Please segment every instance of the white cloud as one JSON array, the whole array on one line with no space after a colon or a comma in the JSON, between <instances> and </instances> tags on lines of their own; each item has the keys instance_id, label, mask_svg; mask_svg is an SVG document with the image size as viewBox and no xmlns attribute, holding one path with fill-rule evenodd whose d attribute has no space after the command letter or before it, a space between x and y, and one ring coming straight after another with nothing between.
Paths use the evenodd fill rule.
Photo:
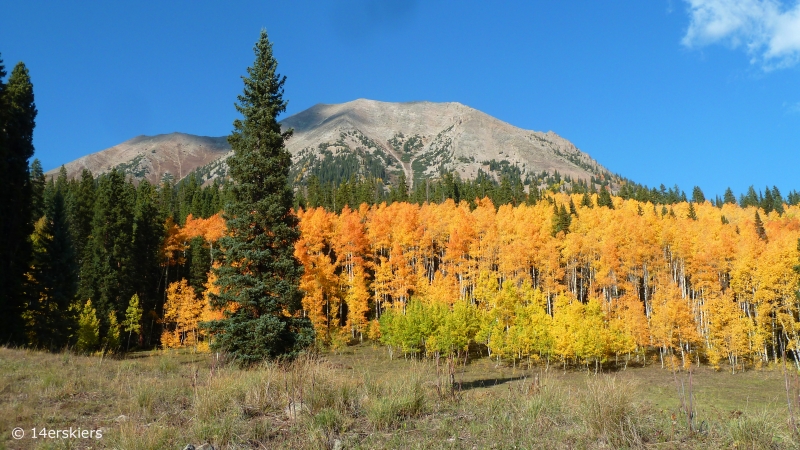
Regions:
<instances>
[{"instance_id":1,"label":"white cloud","mask_svg":"<svg viewBox=\"0 0 800 450\"><path fill-rule=\"evenodd\" d=\"M724 42L734 48L743 47L750 56L752 63L762 65L765 70L791 66L800 62L800 0L794 0L794 5L790 6L777 0L685 0L689 5L690 25L682 41L684 45L691 48Z\"/></svg>"}]
</instances>

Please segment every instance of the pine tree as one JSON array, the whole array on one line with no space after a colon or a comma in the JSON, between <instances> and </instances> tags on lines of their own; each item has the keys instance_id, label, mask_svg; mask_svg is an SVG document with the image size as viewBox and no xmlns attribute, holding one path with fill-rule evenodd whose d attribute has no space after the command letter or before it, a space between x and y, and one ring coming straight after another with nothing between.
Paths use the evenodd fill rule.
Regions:
<instances>
[{"instance_id":1,"label":"pine tree","mask_svg":"<svg viewBox=\"0 0 800 450\"><path fill-rule=\"evenodd\" d=\"M725 192L723 198L724 203L729 204L735 204L737 203L736 198L733 192L730 187L728 187Z\"/></svg>"},{"instance_id":2,"label":"pine tree","mask_svg":"<svg viewBox=\"0 0 800 450\"><path fill-rule=\"evenodd\" d=\"M164 217L158 207L157 200L159 194L147 180L142 180L137 188L132 229L133 238L131 259L132 263L132 291L138 295L140 306L151 317L157 315L163 305L163 291L166 283L162 280L161 257L160 251L165 237ZM151 346L159 334L153 328L158 325L152 320L144 322L145 327L142 334L145 339L144 345ZM117 307L122 311L126 305L120 303ZM127 297L130 293L120 293Z\"/></svg>"},{"instance_id":3,"label":"pine tree","mask_svg":"<svg viewBox=\"0 0 800 450\"><path fill-rule=\"evenodd\" d=\"M600 207L607 207L610 209L614 209L614 205L609 192L606 188L601 189L598 197L597 204Z\"/></svg>"},{"instance_id":4,"label":"pine tree","mask_svg":"<svg viewBox=\"0 0 800 450\"><path fill-rule=\"evenodd\" d=\"M704 203L706 199L700 187L698 186L694 186L692 196L692 202L695 203Z\"/></svg>"},{"instance_id":5,"label":"pine tree","mask_svg":"<svg viewBox=\"0 0 800 450\"><path fill-rule=\"evenodd\" d=\"M760 239L766 242L768 239L762 220L758 212L756 210L754 224L757 235Z\"/></svg>"},{"instance_id":6,"label":"pine tree","mask_svg":"<svg viewBox=\"0 0 800 450\"><path fill-rule=\"evenodd\" d=\"M569 214L577 217L577 210L572 198L570 198L569 205Z\"/></svg>"},{"instance_id":7,"label":"pine tree","mask_svg":"<svg viewBox=\"0 0 800 450\"><path fill-rule=\"evenodd\" d=\"M298 288L302 267L294 256L294 243L299 239L298 218L292 213L293 193L287 181L291 159L284 142L291 136L291 130L282 132L276 118L287 108L282 94L285 78L276 73L277 65L265 30L254 47L255 61L244 79L244 93L238 97L237 111L244 117L234 121L234 130L228 139L234 154L228 159L229 173L232 180L231 197L224 214L229 235L219 240L224 260L216 271L219 293L211 296L214 306L228 310L224 319L210 322L209 327L214 334L212 347L226 351L241 365L251 365L265 359L295 354L313 342L313 331L309 319L297 317L303 295ZM225 307L239 305L235 312Z\"/></svg>"},{"instance_id":8,"label":"pine tree","mask_svg":"<svg viewBox=\"0 0 800 450\"><path fill-rule=\"evenodd\" d=\"M94 213L95 185L95 181L91 172L83 168L80 179L77 184L72 186L66 198L68 217L77 260L80 267L86 256L85 249L91 233L91 226Z\"/></svg>"},{"instance_id":9,"label":"pine tree","mask_svg":"<svg viewBox=\"0 0 800 450\"><path fill-rule=\"evenodd\" d=\"M772 190L773 206L774 211L781 215L785 212L783 204L784 204L784 200L780 192L776 186L773 186Z\"/></svg>"},{"instance_id":10,"label":"pine tree","mask_svg":"<svg viewBox=\"0 0 800 450\"><path fill-rule=\"evenodd\" d=\"M591 208L595 207L594 206L592 199L588 193L584 191L581 202L581 206Z\"/></svg>"},{"instance_id":11,"label":"pine tree","mask_svg":"<svg viewBox=\"0 0 800 450\"><path fill-rule=\"evenodd\" d=\"M767 215L774 210L774 206L775 202L770 189L767 186L765 193L761 202L761 207L764 211L766 215Z\"/></svg>"},{"instance_id":12,"label":"pine tree","mask_svg":"<svg viewBox=\"0 0 800 450\"><path fill-rule=\"evenodd\" d=\"M33 236L34 250L33 262L28 277L29 308L25 313L28 330L28 343L33 346L53 350L61 349L68 344L69 338L75 327L75 318L70 308L75 298L78 283L74 250L67 222L63 197L57 189L48 202L47 211L37 222Z\"/></svg>"},{"instance_id":13,"label":"pine tree","mask_svg":"<svg viewBox=\"0 0 800 450\"><path fill-rule=\"evenodd\" d=\"M134 292L133 241L133 227L134 217L132 204L136 195L132 184L125 182L122 174L115 169L107 174L102 176L99 180L95 204L90 241L87 245L87 254L81 267L80 278L79 297L93 299L103 321L107 318L110 311L115 310L120 311L125 309L128 300ZM103 323L103 329L109 324Z\"/></svg>"},{"instance_id":14,"label":"pine tree","mask_svg":"<svg viewBox=\"0 0 800 450\"><path fill-rule=\"evenodd\" d=\"M393 190L393 195L391 195L391 202L404 202L409 200L408 188L407 179L404 172L401 172L398 178L397 184L397 188Z\"/></svg>"},{"instance_id":15,"label":"pine tree","mask_svg":"<svg viewBox=\"0 0 800 450\"><path fill-rule=\"evenodd\" d=\"M45 193L46 181L41 163L38 159L34 159L30 167L30 171L29 182L31 186L31 221L34 223L45 214Z\"/></svg>"},{"instance_id":16,"label":"pine tree","mask_svg":"<svg viewBox=\"0 0 800 450\"><path fill-rule=\"evenodd\" d=\"M689 205L689 210L687 215L687 219L688 218L692 220L697 220L697 217L693 202L690 202Z\"/></svg>"},{"instance_id":17,"label":"pine tree","mask_svg":"<svg viewBox=\"0 0 800 450\"><path fill-rule=\"evenodd\" d=\"M33 88L27 68L22 62L14 67L6 85L2 81L6 74L0 58L0 190L3 198L0 202L0 343L21 343L25 341L22 317L25 301L24 295L25 275L31 262L32 248L29 237L33 230L30 205L31 197L28 161L34 154L33 133L37 112L34 102Z\"/></svg>"}]
</instances>

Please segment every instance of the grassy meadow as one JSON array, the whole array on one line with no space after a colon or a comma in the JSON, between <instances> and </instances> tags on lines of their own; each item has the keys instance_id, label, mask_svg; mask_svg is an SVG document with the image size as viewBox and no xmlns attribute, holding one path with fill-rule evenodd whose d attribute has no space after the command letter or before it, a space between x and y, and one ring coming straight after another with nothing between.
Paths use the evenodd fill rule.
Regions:
<instances>
[{"instance_id":1,"label":"grassy meadow","mask_svg":"<svg viewBox=\"0 0 800 450\"><path fill-rule=\"evenodd\" d=\"M446 360L390 359L386 349L364 344L306 357L290 363L270 363L246 371L218 359L212 354L185 351L134 353L122 359L94 357L0 348L0 448L90 448L161 449L210 444L215 448L296 449L421 448L429 449L538 448L797 448L800 442L789 430L785 382L781 366L733 374L700 367L692 373L694 432L689 430L678 392L681 385L688 395L688 375L663 369L658 362L600 373L555 365L524 368L501 365L488 358L476 358L451 370ZM31 439L32 429L102 429L102 439ZM12 428L22 427L27 435L18 441L11 437ZM796 381L790 377L791 390L796 393Z\"/></svg>"}]
</instances>

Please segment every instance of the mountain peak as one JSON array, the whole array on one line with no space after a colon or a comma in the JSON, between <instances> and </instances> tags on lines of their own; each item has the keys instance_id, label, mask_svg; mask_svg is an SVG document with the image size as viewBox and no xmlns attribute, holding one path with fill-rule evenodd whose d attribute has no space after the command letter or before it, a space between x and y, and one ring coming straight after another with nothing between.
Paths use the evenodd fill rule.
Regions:
<instances>
[{"instance_id":1,"label":"mountain peak","mask_svg":"<svg viewBox=\"0 0 800 450\"><path fill-rule=\"evenodd\" d=\"M498 178L509 171L518 171L522 178L547 172L588 180L590 176L607 173L606 169L565 139L550 131L545 133L518 128L459 102L441 102L417 101L396 103L361 98L340 104L317 104L279 122L284 129L293 128L295 134L286 142L293 159L291 175L294 182L303 183L312 174L324 182L336 182L355 176L371 176L387 180L395 179L402 173L411 184L424 179L437 178L446 172L456 172L464 179L473 179L482 171ZM205 180L226 173L225 158L231 150L225 137L207 137L175 132L153 136L140 135L108 149L78 159L65 165L69 176L78 176L84 167L97 174L117 168L135 177L157 183L166 176L179 179L199 168ZM47 173L55 176L57 169Z\"/></svg>"}]
</instances>

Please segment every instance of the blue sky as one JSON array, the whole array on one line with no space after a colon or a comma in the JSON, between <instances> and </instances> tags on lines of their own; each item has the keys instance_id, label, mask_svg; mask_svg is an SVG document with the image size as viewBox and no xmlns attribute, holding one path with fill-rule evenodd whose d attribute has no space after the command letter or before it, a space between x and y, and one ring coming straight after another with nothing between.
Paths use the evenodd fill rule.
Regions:
<instances>
[{"instance_id":1,"label":"blue sky","mask_svg":"<svg viewBox=\"0 0 800 450\"><path fill-rule=\"evenodd\" d=\"M262 27L268 31L282 74L286 75L287 116L319 103L340 103L363 97L383 101L458 101L522 128L557 132L614 172L648 185L677 184L688 193L697 184L709 195L721 194L728 185L739 195L752 184L759 188L776 185L785 193L800 185L800 0L659 0L482 2L460 1L343 0L339 1L138 2L8 2L0 19L0 51L8 71L20 60L30 68L39 113L34 140L37 155L47 170L142 134L151 135L176 131L209 136L227 135L236 116L233 105L242 88L241 76L253 60L252 47Z\"/></svg>"}]
</instances>

